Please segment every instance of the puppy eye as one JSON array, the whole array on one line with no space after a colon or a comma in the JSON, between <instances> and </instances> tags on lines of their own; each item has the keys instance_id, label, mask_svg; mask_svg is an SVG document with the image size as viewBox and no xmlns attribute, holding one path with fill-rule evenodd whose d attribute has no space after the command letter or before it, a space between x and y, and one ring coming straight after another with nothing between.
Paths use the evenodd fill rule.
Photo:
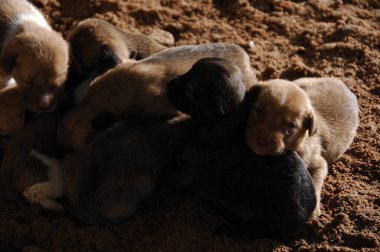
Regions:
<instances>
[{"instance_id":1,"label":"puppy eye","mask_svg":"<svg viewBox=\"0 0 380 252\"><path fill-rule=\"evenodd\" d=\"M287 127L291 129L295 128L297 126L293 123L288 123Z\"/></svg>"}]
</instances>

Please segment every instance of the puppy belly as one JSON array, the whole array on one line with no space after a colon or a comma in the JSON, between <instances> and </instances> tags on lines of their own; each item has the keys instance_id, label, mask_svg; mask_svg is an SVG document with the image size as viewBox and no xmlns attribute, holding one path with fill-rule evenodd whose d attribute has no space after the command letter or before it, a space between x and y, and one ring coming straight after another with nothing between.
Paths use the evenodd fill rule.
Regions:
<instances>
[{"instance_id":1,"label":"puppy belly","mask_svg":"<svg viewBox=\"0 0 380 252\"><path fill-rule=\"evenodd\" d=\"M57 159L50 158L32 149L31 155L39 160L48 167L48 176L49 180L38 183L33 185L29 187L24 190L23 195L26 200L32 204L36 204L40 206L46 210L60 212L65 211L62 205L52 199L58 198L63 195L62 171L61 168L60 163Z\"/></svg>"}]
</instances>

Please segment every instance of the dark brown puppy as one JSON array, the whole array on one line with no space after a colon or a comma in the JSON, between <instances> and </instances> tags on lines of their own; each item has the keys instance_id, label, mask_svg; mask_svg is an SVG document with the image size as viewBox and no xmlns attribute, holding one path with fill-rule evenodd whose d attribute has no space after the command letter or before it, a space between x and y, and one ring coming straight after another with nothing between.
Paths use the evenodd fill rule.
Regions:
<instances>
[{"instance_id":1,"label":"dark brown puppy","mask_svg":"<svg viewBox=\"0 0 380 252\"><path fill-rule=\"evenodd\" d=\"M186 115L172 119L162 118L129 118L126 122L120 123L97 136L95 140L77 153L66 154L63 165L64 190L70 210L78 220L86 224L111 224L121 221L135 212L141 202L155 190L157 176L172 156L174 152L187 137L192 127L192 123Z\"/></svg>"},{"instance_id":2,"label":"dark brown puppy","mask_svg":"<svg viewBox=\"0 0 380 252\"><path fill-rule=\"evenodd\" d=\"M246 141L254 152L260 155L267 155L271 156L280 154L287 150L295 150L305 162L312 176L317 196L317 206L313 215L316 217L320 215L320 194L324 180L327 175L327 162L333 162L343 154L351 143L355 135L358 124L358 106L356 97L340 80L333 78L304 78L293 82L282 80L273 80L260 83L250 89L251 105L246 132Z\"/></svg>"},{"instance_id":3,"label":"dark brown puppy","mask_svg":"<svg viewBox=\"0 0 380 252\"><path fill-rule=\"evenodd\" d=\"M254 72L250 64L249 56L243 49L237 46L229 44L206 44L194 46L183 46L171 48L155 54L148 58L138 62L126 65L122 64L111 70L95 80L91 85L88 93L83 103L75 109L67 114L64 119L60 128L60 138L63 143L77 149L94 136L91 127L91 121L99 114L104 112L119 116L140 115L154 115L173 116L177 114L178 110L169 103L166 94L166 87L168 82L175 77L186 73L192 66L198 60L205 57L218 57L230 60L236 64L241 69L246 87L250 87L256 80Z\"/></svg>"},{"instance_id":4,"label":"dark brown puppy","mask_svg":"<svg viewBox=\"0 0 380 252\"><path fill-rule=\"evenodd\" d=\"M259 237L285 239L292 237L299 227L303 225L312 213L316 202L313 184L304 164L295 152L287 152L280 156L268 158L258 156L251 152L244 140L244 130L246 123L248 108L245 98L245 89L239 68L232 63L222 59L204 59L197 62L189 73L169 83L168 88L169 100L181 110L191 115L198 122L198 133L183 148L178 156L179 174L182 182L208 203L238 220L240 224L239 228L247 226L251 236Z\"/></svg>"},{"instance_id":5,"label":"dark brown puppy","mask_svg":"<svg viewBox=\"0 0 380 252\"><path fill-rule=\"evenodd\" d=\"M25 108L21 93L15 84L4 88L0 90L0 134L7 135L12 135L18 132L22 127L24 123L24 114Z\"/></svg>"},{"instance_id":6,"label":"dark brown puppy","mask_svg":"<svg viewBox=\"0 0 380 252\"><path fill-rule=\"evenodd\" d=\"M58 156L57 137L57 129L60 117L59 112L50 112L38 115L34 118L17 134L11 139L7 147L0 169L0 199L17 200L21 196L30 203L39 205L46 210L57 212L63 212L63 207L53 199L62 196L61 169L59 160L57 160Z\"/></svg>"}]
</instances>

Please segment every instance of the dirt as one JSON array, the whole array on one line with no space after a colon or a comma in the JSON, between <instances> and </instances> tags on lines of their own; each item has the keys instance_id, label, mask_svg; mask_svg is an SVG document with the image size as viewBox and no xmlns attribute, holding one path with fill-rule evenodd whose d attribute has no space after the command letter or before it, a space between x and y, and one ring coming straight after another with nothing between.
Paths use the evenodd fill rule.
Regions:
<instances>
[{"instance_id":1,"label":"dirt","mask_svg":"<svg viewBox=\"0 0 380 252\"><path fill-rule=\"evenodd\" d=\"M102 18L120 27L148 34L155 28L160 28L173 34L177 45L211 42L228 42L237 44L245 48L251 57L252 66L256 69L259 79L283 78L292 79L304 76L333 76L341 78L358 97L361 112L358 133L351 147L341 159L329 166L329 174L322 193L322 214L319 219L309 221L294 240L288 243L265 240L237 239L215 235L213 231L224 224L224 220L194 197L181 195L169 188L160 189L128 221L112 227L78 226L70 216L49 216L26 204L10 204L0 207L0 251L115 251L264 251L268 250L283 251L293 250L336 251L350 251L355 250L380 251L380 185L380 33L380 2L376 0L311 0L307 1L245 0L211 0L193 1L171 0L84 0L80 1L64 0L33 0L36 5L52 23L53 27L65 35L79 21L88 17Z\"/></svg>"}]
</instances>

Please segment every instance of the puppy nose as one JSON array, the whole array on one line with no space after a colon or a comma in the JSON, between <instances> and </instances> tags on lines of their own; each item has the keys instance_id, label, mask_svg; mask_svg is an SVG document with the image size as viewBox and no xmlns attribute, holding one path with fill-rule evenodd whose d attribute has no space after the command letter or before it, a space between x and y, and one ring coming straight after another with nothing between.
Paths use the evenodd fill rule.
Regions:
<instances>
[{"instance_id":1,"label":"puppy nose","mask_svg":"<svg viewBox=\"0 0 380 252\"><path fill-rule=\"evenodd\" d=\"M40 111L48 111L52 109L53 107L54 102L52 101L54 100L53 95L49 94L46 94L41 98L37 104L37 109Z\"/></svg>"}]
</instances>

